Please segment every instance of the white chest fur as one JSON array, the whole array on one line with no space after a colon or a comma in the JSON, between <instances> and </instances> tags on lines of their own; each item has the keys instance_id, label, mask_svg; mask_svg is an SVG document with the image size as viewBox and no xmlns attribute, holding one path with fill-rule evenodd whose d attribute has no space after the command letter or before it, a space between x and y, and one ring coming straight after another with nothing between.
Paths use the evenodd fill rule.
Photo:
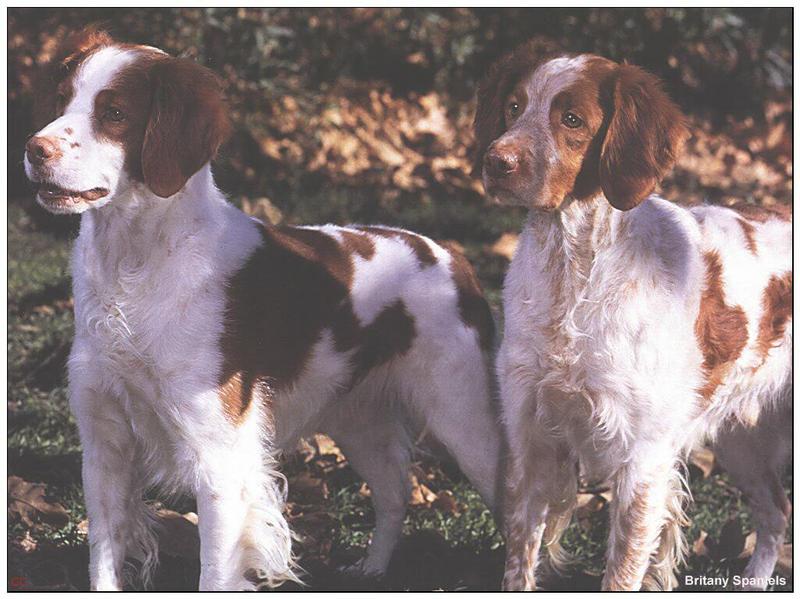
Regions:
<instances>
[{"instance_id":1,"label":"white chest fur","mask_svg":"<svg viewBox=\"0 0 800 599\"><path fill-rule=\"evenodd\" d=\"M513 370L534 383L536 413L573 439L572 447L586 447L589 457L598 446L607 442L623 447L632 430L644 420L661 414L676 427L687 423L666 418L670 404L667 392L677 385L689 396L699 384L693 324L686 316L698 302L702 268L694 253L677 254L670 246L670 240L686 227L676 218L674 208L659 200L650 200L632 213L621 213L600 202L572 204L557 214L534 214L526 226L505 281L505 338L499 361L500 376ZM657 220L657 237L644 225ZM687 373L680 381L674 380L674 372ZM685 243L685 232L678 237Z\"/></svg>"}]
</instances>

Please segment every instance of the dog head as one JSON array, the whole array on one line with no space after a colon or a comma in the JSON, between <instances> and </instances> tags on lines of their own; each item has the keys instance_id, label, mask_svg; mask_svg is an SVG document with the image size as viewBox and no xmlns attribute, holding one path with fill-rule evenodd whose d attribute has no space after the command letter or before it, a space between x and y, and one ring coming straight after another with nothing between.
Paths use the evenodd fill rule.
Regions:
<instances>
[{"instance_id":1,"label":"dog head","mask_svg":"<svg viewBox=\"0 0 800 599\"><path fill-rule=\"evenodd\" d=\"M27 177L39 186L37 201L48 210L57 213L78 213L105 205L138 185L165 199L181 190L189 178L214 156L230 130L221 82L213 72L189 60L173 58L152 47L116 43L105 33L88 28L72 36L44 70L37 93L35 117L39 123L47 123L26 143L24 164Z\"/></svg>"},{"instance_id":2,"label":"dog head","mask_svg":"<svg viewBox=\"0 0 800 599\"><path fill-rule=\"evenodd\" d=\"M688 135L684 119L680 111L664 92L657 78L636 66L616 63L595 55L559 56L533 42L521 47L495 64L479 87L475 127L477 145L474 172L480 172L487 192L495 201L545 210L557 210L566 197L583 198L593 197L602 192L614 207L624 210L633 208L652 192L656 184L673 165Z\"/></svg>"}]
</instances>

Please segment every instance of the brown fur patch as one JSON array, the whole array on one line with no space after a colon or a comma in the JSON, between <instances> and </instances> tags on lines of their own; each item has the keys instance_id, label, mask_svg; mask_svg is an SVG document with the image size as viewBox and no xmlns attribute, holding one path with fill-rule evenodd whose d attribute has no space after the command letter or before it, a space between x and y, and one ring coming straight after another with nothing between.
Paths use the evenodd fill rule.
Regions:
<instances>
[{"instance_id":1,"label":"brown fur patch","mask_svg":"<svg viewBox=\"0 0 800 599\"><path fill-rule=\"evenodd\" d=\"M96 51L113 43L112 37L95 27L87 27L69 36L61 45L52 58L37 74L34 84L33 120L35 128L39 130L62 114L64 109L74 95L73 80L79 65Z\"/></svg>"},{"instance_id":2,"label":"brown fur patch","mask_svg":"<svg viewBox=\"0 0 800 599\"><path fill-rule=\"evenodd\" d=\"M415 253L421 268L436 264L437 260L429 244L423 239L417 235L405 231L382 227L370 226L362 226L357 229L376 235L393 239L400 239L410 247Z\"/></svg>"},{"instance_id":3,"label":"brown fur patch","mask_svg":"<svg viewBox=\"0 0 800 599\"><path fill-rule=\"evenodd\" d=\"M398 300L381 312L374 321L357 332L358 338L355 342L357 349L353 359L355 370L351 384L355 384L368 374L370 370L387 362L394 357L405 354L410 348L413 340L416 335L414 319L408 312L402 301Z\"/></svg>"},{"instance_id":4,"label":"brown fur patch","mask_svg":"<svg viewBox=\"0 0 800 599\"><path fill-rule=\"evenodd\" d=\"M452 257L450 266L454 282L458 291L458 303L460 315L463 323L477 331L481 348L487 353L493 348L495 335L495 327L490 308L484 296L482 288L474 270L464 255L455 247L448 244L443 244Z\"/></svg>"},{"instance_id":5,"label":"brown fur patch","mask_svg":"<svg viewBox=\"0 0 800 599\"><path fill-rule=\"evenodd\" d=\"M740 306L730 307L725 302L722 280L722 264L717 252L708 252L703 255L706 267L706 278L701 297L699 312L695 324L695 333L704 358L702 366L707 380L698 392L708 403L717 388L723 381L730 365L740 356L748 340L746 315Z\"/></svg>"},{"instance_id":6,"label":"brown fur patch","mask_svg":"<svg viewBox=\"0 0 800 599\"><path fill-rule=\"evenodd\" d=\"M549 178L549 193L561 202L567 194L579 199L595 197L600 190L599 161L608 119L612 116L613 73L618 66L611 61L598 57L592 57L587 60L581 79L557 95L551 107L551 124L562 160L554 168ZM560 121L565 110L577 112L585 125L575 130L564 127Z\"/></svg>"},{"instance_id":7,"label":"brown fur patch","mask_svg":"<svg viewBox=\"0 0 800 599\"><path fill-rule=\"evenodd\" d=\"M653 75L635 66L622 64L616 69L613 96L613 115L608 125L600 156L599 171L601 186L606 197L613 206L626 211L636 206L653 191L656 184L672 166L680 153L689 134L683 115L662 89L660 81Z\"/></svg>"},{"instance_id":8,"label":"brown fur patch","mask_svg":"<svg viewBox=\"0 0 800 599\"><path fill-rule=\"evenodd\" d=\"M221 399L229 417L236 423L248 409L256 384L268 384L274 391L289 388L301 375L314 345L318 342L324 328L332 331L335 349L340 352L355 351L351 360L351 384L355 384L372 369L408 351L415 336L414 321L400 300L387 307L369 325L362 327L353 311L350 295L353 273L352 255L368 253L368 239L356 240L357 233L346 234L344 244L340 244L332 237L318 230L287 227L263 227L263 245L256 249L242 269L233 276L229 283L224 332L220 342L223 355L220 389Z\"/></svg>"},{"instance_id":9,"label":"brown fur patch","mask_svg":"<svg viewBox=\"0 0 800 599\"><path fill-rule=\"evenodd\" d=\"M179 191L190 177L215 156L218 149L231 132L221 81L213 72L190 60L173 58L143 50L141 58L123 71L107 89L100 92L96 98L93 116L94 127L98 134L122 144L126 152L126 167L133 178L144 181L153 192L162 197L167 197ZM106 118L106 112L111 108L120 109L125 118L119 122Z\"/></svg>"},{"instance_id":10,"label":"brown fur patch","mask_svg":"<svg viewBox=\"0 0 800 599\"><path fill-rule=\"evenodd\" d=\"M758 249L756 239L756 231L753 225L745 219L739 218L738 221L745 238L745 243L748 249L753 255L757 255Z\"/></svg>"},{"instance_id":11,"label":"brown fur patch","mask_svg":"<svg viewBox=\"0 0 800 599\"><path fill-rule=\"evenodd\" d=\"M738 202L728 207L737 212L748 220L762 223L772 219L782 220L787 222L792 220L792 207L781 204L775 204L770 207L742 202Z\"/></svg>"},{"instance_id":12,"label":"brown fur patch","mask_svg":"<svg viewBox=\"0 0 800 599\"><path fill-rule=\"evenodd\" d=\"M770 279L764 291L762 300L763 312L759 322L758 334L756 342L756 349L765 361L770 350L783 338L788 321L792 318L793 280L793 272L787 272L781 276L773 275Z\"/></svg>"},{"instance_id":13,"label":"brown fur patch","mask_svg":"<svg viewBox=\"0 0 800 599\"><path fill-rule=\"evenodd\" d=\"M369 260L375 255L375 246L373 241L370 237L347 231L342 231L341 233L344 244L347 250L358 255L365 260Z\"/></svg>"}]
</instances>

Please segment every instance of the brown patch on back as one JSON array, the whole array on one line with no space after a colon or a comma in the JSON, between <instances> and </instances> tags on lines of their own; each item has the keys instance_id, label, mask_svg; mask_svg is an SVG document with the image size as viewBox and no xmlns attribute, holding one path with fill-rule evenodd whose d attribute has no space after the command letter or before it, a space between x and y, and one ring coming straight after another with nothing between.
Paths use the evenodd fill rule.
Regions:
<instances>
[{"instance_id":1,"label":"brown patch on back","mask_svg":"<svg viewBox=\"0 0 800 599\"><path fill-rule=\"evenodd\" d=\"M406 231L383 227L369 226L364 226L357 229L376 235L388 238L401 240L409 246L414 251L421 268L436 264L437 260L430 246L424 239L419 236Z\"/></svg>"},{"instance_id":2,"label":"brown patch on back","mask_svg":"<svg viewBox=\"0 0 800 599\"><path fill-rule=\"evenodd\" d=\"M390 306L384 309L372 323L358 331L358 339L355 344L358 348L353 359L356 367L353 377L352 385L358 382L372 369L387 362L396 356L405 354L410 348L416 334L414 320L401 300L397 300Z\"/></svg>"},{"instance_id":3,"label":"brown patch on back","mask_svg":"<svg viewBox=\"0 0 800 599\"><path fill-rule=\"evenodd\" d=\"M336 351L343 352L355 350L351 359L351 385L355 384L372 369L408 351L415 336L414 320L399 300L383 310L371 324L362 327L354 313L350 297L353 274L353 255L369 255L369 236L352 232L344 235L342 244L320 230L286 227L263 227L263 245L256 249L243 267L230 279L224 331L220 342L223 358L220 386L221 398L227 414L235 422L239 421L252 401L256 385L268 384L274 391L289 388L301 375L312 350L326 328L331 330Z\"/></svg>"},{"instance_id":4,"label":"brown patch on back","mask_svg":"<svg viewBox=\"0 0 800 599\"><path fill-rule=\"evenodd\" d=\"M758 336L756 343L757 351L765 361L770 350L783 338L788 321L792 318L793 276L792 272L787 272L781 276L773 275L770 279L764 291L762 300L763 312L759 322Z\"/></svg>"},{"instance_id":5,"label":"brown patch on back","mask_svg":"<svg viewBox=\"0 0 800 599\"><path fill-rule=\"evenodd\" d=\"M478 332L480 346L487 353L494 347L495 327L490 308L484 296L482 288L474 270L464 255L456 248L450 244L442 243L451 255L451 270L458 293L458 306L461 319L466 326L474 328Z\"/></svg>"},{"instance_id":6,"label":"brown patch on back","mask_svg":"<svg viewBox=\"0 0 800 599\"><path fill-rule=\"evenodd\" d=\"M774 219L790 222L792 219L792 207L781 204L775 204L770 207L742 202L738 202L727 207L737 212L747 220L763 223L769 220Z\"/></svg>"},{"instance_id":7,"label":"brown patch on back","mask_svg":"<svg viewBox=\"0 0 800 599\"><path fill-rule=\"evenodd\" d=\"M718 386L722 383L730 365L740 356L748 341L747 320L744 312L740 306L731 307L726 305L722 283L722 265L718 254L714 251L703 254L706 267L706 281L701 297L699 313L695 325L695 333L704 358L703 368L707 381L699 391L700 395L708 402Z\"/></svg>"},{"instance_id":8,"label":"brown patch on back","mask_svg":"<svg viewBox=\"0 0 800 599\"><path fill-rule=\"evenodd\" d=\"M341 233L344 246L352 253L358 254L363 260L369 260L375 255L375 246L373 241L370 237L344 230Z\"/></svg>"},{"instance_id":9,"label":"brown patch on back","mask_svg":"<svg viewBox=\"0 0 800 599\"><path fill-rule=\"evenodd\" d=\"M745 243L748 249L753 255L757 255L758 251L755 235L756 235L755 227L749 222L741 218L737 218L739 224L742 229L743 234L745 238Z\"/></svg>"}]
</instances>

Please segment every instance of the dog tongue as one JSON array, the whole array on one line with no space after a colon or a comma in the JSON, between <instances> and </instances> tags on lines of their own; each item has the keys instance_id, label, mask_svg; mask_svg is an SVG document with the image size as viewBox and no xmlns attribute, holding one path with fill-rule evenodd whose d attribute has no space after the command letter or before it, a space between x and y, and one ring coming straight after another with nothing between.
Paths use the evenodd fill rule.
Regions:
<instances>
[{"instance_id":1,"label":"dog tongue","mask_svg":"<svg viewBox=\"0 0 800 599\"><path fill-rule=\"evenodd\" d=\"M109 191L103 188L96 188L83 192L76 192L68 190L52 185L45 185L40 189L45 195L54 198L62 197L67 198L80 198L87 201L95 201L108 195Z\"/></svg>"},{"instance_id":2,"label":"dog tongue","mask_svg":"<svg viewBox=\"0 0 800 599\"><path fill-rule=\"evenodd\" d=\"M88 201L94 201L106 196L109 193L108 190L101 188L95 188L88 191L79 194L82 198Z\"/></svg>"}]
</instances>

